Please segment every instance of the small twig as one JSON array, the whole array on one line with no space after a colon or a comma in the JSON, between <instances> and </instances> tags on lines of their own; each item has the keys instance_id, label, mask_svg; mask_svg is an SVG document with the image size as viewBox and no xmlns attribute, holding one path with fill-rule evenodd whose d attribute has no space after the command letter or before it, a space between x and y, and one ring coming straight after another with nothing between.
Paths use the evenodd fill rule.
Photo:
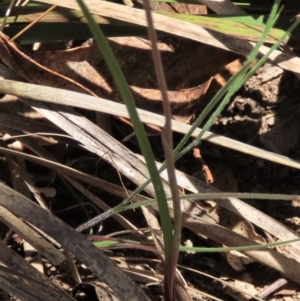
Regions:
<instances>
[{"instance_id":1,"label":"small twig","mask_svg":"<svg viewBox=\"0 0 300 301\"><path fill-rule=\"evenodd\" d=\"M54 5L52 6L46 11L38 17L32 22L19 32L12 38L9 40L12 42L18 38L25 32L29 29L41 19L46 15L57 7L57 5Z\"/></svg>"},{"instance_id":2,"label":"small twig","mask_svg":"<svg viewBox=\"0 0 300 301\"><path fill-rule=\"evenodd\" d=\"M267 287L262 291L255 296L262 299L263 299L267 297L283 286L288 283L286 279L281 278L277 280L269 286ZM252 298L248 301L256 301L254 300L256 299Z\"/></svg>"},{"instance_id":3,"label":"small twig","mask_svg":"<svg viewBox=\"0 0 300 301\"><path fill-rule=\"evenodd\" d=\"M200 161L204 175L206 179L206 183L208 184L212 184L214 181L213 175L212 174L209 168L201 154L199 146L197 146L193 148L193 153L194 157Z\"/></svg>"}]
</instances>

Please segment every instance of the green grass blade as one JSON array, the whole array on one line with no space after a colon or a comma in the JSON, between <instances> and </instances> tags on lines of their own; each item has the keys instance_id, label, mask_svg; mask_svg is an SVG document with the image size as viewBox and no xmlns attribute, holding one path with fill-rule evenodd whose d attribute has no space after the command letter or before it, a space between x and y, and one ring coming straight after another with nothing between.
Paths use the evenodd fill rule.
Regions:
<instances>
[{"instance_id":1,"label":"green grass blade","mask_svg":"<svg viewBox=\"0 0 300 301\"><path fill-rule=\"evenodd\" d=\"M274 200L283 200L290 201L299 200L300 196L296 195L274 194L249 193L232 193L217 192L215 193L199 193L195 194L181 195L180 198L182 200L188 199L189 200L204 200L217 199L228 198L232 197L242 199L251 199ZM107 212L103 213L101 221L102 221L114 214L120 213L125 211L139 208L143 206L157 205L157 199L148 199L148 200L136 202L128 204L123 203L113 208L111 213L107 215ZM167 202L171 202L171 198L167 198Z\"/></svg>"},{"instance_id":2,"label":"green grass blade","mask_svg":"<svg viewBox=\"0 0 300 301\"><path fill-rule=\"evenodd\" d=\"M198 141L195 142L195 144L191 144L184 149L183 151L179 152L188 140L192 132L197 128L207 115L215 106L225 94L236 79L238 78L247 71L251 63L246 63L242 69L235 76L231 78L223 88L219 90L214 99L210 102L209 107L206 108L193 125L190 131L182 140L175 150L175 155L176 153L175 160L176 160L186 152L193 148ZM104 214L108 216L113 214L114 210L118 210L122 205L127 204L151 182L149 180L135 190L127 199L123 201L123 203ZM285 37L284 35L272 48L272 50L276 48L281 42ZM289 30L290 31L297 26L296 21ZM165 169L165 164L163 164L159 171L160 172ZM204 132L203 132L198 136L199 142ZM275 6L273 7L272 16L275 16L274 10ZM269 20L270 24L274 24L274 20ZM267 58L267 54L263 58L265 61ZM279 2L277 0L277 8Z\"/></svg>"},{"instance_id":3,"label":"green grass blade","mask_svg":"<svg viewBox=\"0 0 300 301\"><path fill-rule=\"evenodd\" d=\"M295 21L285 34L273 45L268 53L260 59L259 63L258 63L251 69L247 75L245 74L249 68L249 66L257 55L259 51L259 47L263 44L265 38L272 27L278 18L281 11L278 9L278 5L279 1L276 1L272 11L265 30L260 41L259 41L250 55L249 58L242 69L230 80L227 83L217 94L211 101L208 106L198 118L192 127L189 133L184 137L175 150L176 156L175 155L176 160L178 159L200 142L202 137L205 132L212 124L228 102L237 89L241 87L252 74L266 61L270 53L280 45L281 43L289 34L299 23L299 21ZM226 90L228 90L227 94L217 108L203 127L200 133L196 139L190 144L181 151L180 150L189 138L193 130L201 124L208 114L215 106L220 100Z\"/></svg>"},{"instance_id":4,"label":"green grass blade","mask_svg":"<svg viewBox=\"0 0 300 301\"><path fill-rule=\"evenodd\" d=\"M158 201L162 227L164 235L164 240L166 256L171 254L172 246L172 224L165 193L163 187L162 182L156 167L154 157L144 126L141 122L137 113L134 99L121 69L115 58L106 38L101 29L96 23L82 0L77 0L88 22L96 42L114 78L123 100L127 107L141 150L145 158L148 168L151 180L152 180Z\"/></svg>"},{"instance_id":5,"label":"green grass blade","mask_svg":"<svg viewBox=\"0 0 300 301\"><path fill-rule=\"evenodd\" d=\"M246 251L253 250L264 249L272 247L285 245L300 241L300 238L290 240L273 242L273 243L260 244L256 244L244 246L222 247L199 247L195 246L195 247L180 246L180 251L183 252L191 251L195 252L204 253L219 252L219 253L223 252L234 251ZM107 248L115 246L119 244L119 242L115 240L103 240L98 242L94 242L94 245L100 248ZM141 245L141 242L133 240L128 240L128 243L130 243L134 245Z\"/></svg>"}]
</instances>

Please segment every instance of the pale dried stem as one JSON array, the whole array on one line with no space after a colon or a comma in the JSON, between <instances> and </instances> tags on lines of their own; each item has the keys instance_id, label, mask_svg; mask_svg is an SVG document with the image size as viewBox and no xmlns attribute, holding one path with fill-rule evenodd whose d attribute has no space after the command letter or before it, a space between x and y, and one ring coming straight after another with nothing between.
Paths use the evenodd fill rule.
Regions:
<instances>
[{"instance_id":1,"label":"pale dried stem","mask_svg":"<svg viewBox=\"0 0 300 301\"><path fill-rule=\"evenodd\" d=\"M164 150L170 187L173 202L174 214L174 231L173 235L171 256L166 256L166 259L169 258L170 262L166 264L165 278L166 276L165 286L165 300L174 300L174 283L176 268L179 252L182 224L181 209L181 205L175 173L175 167L173 155L173 148L172 127L171 123L172 115L170 104L167 91L168 91L163 69L160 53L157 46L157 36L153 24L153 20L152 20L150 4L148 0L143 0L145 10L148 24L148 32L152 47L152 54L159 88L162 95L162 100L165 119L165 123L163 128L161 137Z\"/></svg>"}]
</instances>

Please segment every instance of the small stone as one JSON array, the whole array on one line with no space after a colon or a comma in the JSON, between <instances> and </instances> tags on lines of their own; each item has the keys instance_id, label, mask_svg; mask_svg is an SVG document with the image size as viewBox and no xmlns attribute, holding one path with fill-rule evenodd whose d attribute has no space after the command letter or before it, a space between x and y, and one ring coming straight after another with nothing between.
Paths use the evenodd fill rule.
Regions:
<instances>
[{"instance_id":1,"label":"small stone","mask_svg":"<svg viewBox=\"0 0 300 301\"><path fill-rule=\"evenodd\" d=\"M262 73L257 76L261 81L263 83L265 83L279 76L283 73L283 69L277 66L273 66L266 69L265 72Z\"/></svg>"}]
</instances>

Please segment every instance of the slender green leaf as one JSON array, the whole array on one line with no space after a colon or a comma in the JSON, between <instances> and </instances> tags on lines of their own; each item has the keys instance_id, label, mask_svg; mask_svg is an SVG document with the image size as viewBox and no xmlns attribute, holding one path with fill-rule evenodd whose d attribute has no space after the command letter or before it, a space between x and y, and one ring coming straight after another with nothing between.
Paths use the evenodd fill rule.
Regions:
<instances>
[{"instance_id":1,"label":"slender green leaf","mask_svg":"<svg viewBox=\"0 0 300 301\"><path fill-rule=\"evenodd\" d=\"M141 150L145 158L149 172L156 194L158 201L159 210L164 237L164 244L166 256L170 256L172 249L172 226L171 219L165 193L163 187L162 182L155 164L155 160L144 126L140 120L138 115L133 97L124 75L118 63L115 58L106 38L101 29L96 23L82 0L77 0L88 22L96 42L114 78L123 100L127 107Z\"/></svg>"}]
</instances>

